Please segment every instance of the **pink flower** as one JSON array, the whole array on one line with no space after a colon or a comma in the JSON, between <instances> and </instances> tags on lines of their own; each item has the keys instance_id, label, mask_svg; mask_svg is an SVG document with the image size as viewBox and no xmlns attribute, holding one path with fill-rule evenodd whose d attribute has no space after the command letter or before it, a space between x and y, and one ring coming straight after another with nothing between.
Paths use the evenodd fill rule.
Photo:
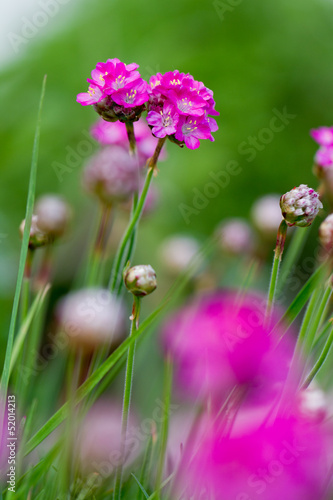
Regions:
<instances>
[{"instance_id":1,"label":"pink flower","mask_svg":"<svg viewBox=\"0 0 333 500\"><path fill-rule=\"evenodd\" d=\"M91 78L86 79L91 84L87 93L82 93L77 96L77 101L83 105L95 105L96 111L109 121L114 121L118 119L124 121L128 120L133 121L137 120L144 109L144 105L148 100L148 84L141 77L139 72L137 71L138 65L134 63L126 65L118 59L109 59L104 63L98 63L91 74Z\"/></svg>"},{"instance_id":2,"label":"pink flower","mask_svg":"<svg viewBox=\"0 0 333 500\"><path fill-rule=\"evenodd\" d=\"M318 129L314 129L310 131L310 134L313 139L321 146L333 146L333 127L319 127Z\"/></svg>"},{"instance_id":3,"label":"pink flower","mask_svg":"<svg viewBox=\"0 0 333 500\"><path fill-rule=\"evenodd\" d=\"M198 500L210 499L215 500L324 500L325 483L328 478L332 459L330 456L331 438L324 425L307 418L298 412L296 407L292 413L280 412L272 418L272 408L254 407L239 410L232 428L228 433L224 415L209 419L205 416L205 427L200 431L194 453L193 442L191 453L187 455L185 450L179 487L180 491L186 490L187 498Z\"/></svg>"},{"instance_id":4,"label":"pink flower","mask_svg":"<svg viewBox=\"0 0 333 500\"><path fill-rule=\"evenodd\" d=\"M161 138L165 137L167 135L172 135L176 133L179 116L172 105L166 101L163 106L163 109L156 111L151 111L148 113L147 120L149 125L152 126L152 131L155 136Z\"/></svg>"},{"instance_id":5,"label":"pink flower","mask_svg":"<svg viewBox=\"0 0 333 500\"><path fill-rule=\"evenodd\" d=\"M265 298L259 294L250 293L238 299L236 292L218 291L200 297L191 302L166 322L162 332L162 340L165 351L169 351L175 360L177 385L191 396L205 397L213 396L217 401L236 385L243 385L252 391L253 395L264 395L265 391L272 392L285 380L293 350L289 337L285 336L284 341L278 344L278 340L284 332L280 330L272 334L270 329L265 326ZM277 322L278 315L273 313L272 326Z\"/></svg>"},{"instance_id":6,"label":"pink flower","mask_svg":"<svg viewBox=\"0 0 333 500\"><path fill-rule=\"evenodd\" d=\"M129 155L128 151L121 147L115 145L106 147L95 155L88 163L83 173L83 183L86 190L95 195L104 203L109 205L115 203L120 203L129 200L139 186L139 174L135 160Z\"/></svg>"},{"instance_id":7,"label":"pink flower","mask_svg":"<svg viewBox=\"0 0 333 500\"><path fill-rule=\"evenodd\" d=\"M108 122L100 118L91 128L91 134L101 145L119 145L127 151L128 149L128 138L125 124L119 121L115 122ZM145 166L147 161L154 153L157 143L157 139L153 136L149 127L145 119L141 118L134 123L134 129L140 166ZM163 149L159 158L161 160L165 159L165 149Z\"/></svg>"},{"instance_id":8,"label":"pink flower","mask_svg":"<svg viewBox=\"0 0 333 500\"><path fill-rule=\"evenodd\" d=\"M322 147L317 151L315 157L315 164L321 167L331 167L333 164L333 144L332 146Z\"/></svg>"},{"instance_id":9,"label":"pink flower","mask_svg":"<svg viewBox=\"0 0 333 500\"><path fill-rule=\"evenodd\" d=\"M194 80L193 75L181 73L177 70L163 74L159 73L151 77L149 84L149 89L148 116L147 120L149 125L153 127L152 131L155 136L160 138L168 136L185 145L191 149L196 149L200 144L200 139L207 139L214 140L211 133L216 131L218 128L215 120L208 116L220 114L215 109L215 103L213 97L213 92L209 89L201 82Z\"/></svg>"},{"instance_id":10,"label":"pink flower","mask_svg":"<svg viewBox=\"0 0 333 500\"><path fill-rule=\"evenodd\" d=\"M203 117L199 117L189 116L186 117L182 116L179 121L177 130L175 136L176 139L181 142L185 142L185 145L190 149L197 149L200 145L200 139L208 139L214 142L214 139L211 134L211 130L210 125L207 119Z\"/></svg>"}]
</instances>

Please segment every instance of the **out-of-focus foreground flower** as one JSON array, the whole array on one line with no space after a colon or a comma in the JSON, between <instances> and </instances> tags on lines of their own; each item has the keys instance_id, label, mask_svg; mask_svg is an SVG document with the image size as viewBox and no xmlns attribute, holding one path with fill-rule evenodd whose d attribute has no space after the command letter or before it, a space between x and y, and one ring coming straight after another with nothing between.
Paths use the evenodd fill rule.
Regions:
<instances>
[{"instance_id":1,"label":"out-of-focus foreground flower","mask_svg":"<svg viewBox=\"0 0 333 500\"><path fill-rule=\"evenodd\" d=\"M260 294L250 293L239 297L236 293L227 291L217 291L195 299L165 322L162 334L163 348L172 355L175 361L177 382L183 390L193 396L205 397L212 396L218 401L222 400L235 385L241 385L248 389L256 389L256 393L262 396L268 391L274 392L277 383L285 380L293 351L290 339L286 336L283 342L277 342L284 333L283 327L272 333L272 327L266 326L266 299ZM279 315L273 314L271 325L276 325Z\"/></svg>"}]
</instances>

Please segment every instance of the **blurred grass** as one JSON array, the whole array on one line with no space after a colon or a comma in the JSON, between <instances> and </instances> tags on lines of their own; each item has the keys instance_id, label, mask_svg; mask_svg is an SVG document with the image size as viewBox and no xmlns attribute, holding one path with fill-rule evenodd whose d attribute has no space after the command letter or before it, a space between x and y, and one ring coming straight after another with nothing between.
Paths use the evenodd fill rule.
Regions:
<instances>
[{"instance_id":1,"label":"blurred grass","mask_svg":"<svg viewBox=\"0 0 333 500\"><path fill-rule=\"evenodd\" d=\"M127 62L138 62L144 78L158 71L164 72L175 68L192 74L212 89L221 115L218 119L220 129L215 135L215 144L204 141L198 151L182 150L170 144L168 161L160 164L160 173L156 181L161 190L160 207L140 229L137 256L158 266L157 249L163 237L174 232L190 232L202 238L207 237L224 216L239 215L247 217L252 203L257 196L269 192L282 193L301 183L318 184L311 173L312 157L317 148L309 136L309 128L332 124L333 88L333 67L330 63L333 46L333 3L323 0L282 0L278 2L244 1L221 20L212 2L171 0L167 3L126 1L94 2L81 0L72 23L66 23L54 36L44 37L47 27L40 30L41 37L32 40L22 48L19 58L0 73L1 112L0 135L1 146L0 231L8 236L0 241L0 271L2 275L0 290L3 305L0 315L2 338L6 337L20 243L17 228L24 215L35 120L41 79L44 74L48 74L48 87L43 114L37 195L46 192L59 192L69 199L77 214L74 223L75 233L84 237L85 227L92 215L92 205L80 188L80 164L59 181L51 165L56 161L64 164L68 147L76 149L96 117L94 111L75 103L76 94L87 89L86 79L97 62L116 57ZM180 202L192 206L194 188L201 190L210 179L209 173L221 170L231 160L237 160L242 170L200 213L191 217L191 223L187 226L179 209ZM284 109L297 116L260 151L251 163L238 151L239 145L269 125L274 109ZM66 257L66 268L77 261L82 246L78 245ZM56 19L61 25L63 13L61 5Z\"/></svg>"}]
</instances>

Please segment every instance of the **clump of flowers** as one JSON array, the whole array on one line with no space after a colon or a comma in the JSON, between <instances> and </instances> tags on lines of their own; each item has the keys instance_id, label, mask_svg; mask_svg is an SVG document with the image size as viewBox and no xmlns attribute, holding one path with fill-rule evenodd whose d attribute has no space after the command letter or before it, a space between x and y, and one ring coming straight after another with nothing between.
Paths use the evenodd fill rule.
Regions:
<instances>
[{"instance_id":1,"label":"clump of flowers","mask_svg":"<svg viewBox=\"0 0 333 500\"><path fill-rule=\"evenodd\" d=\"M265 298L257 294L248 294L240 298L235 293L226 291L216 291L195 299L169 319L164 326L162 336L164 349L172 355L175 360L177 383L188 394L201 397L213 396L219 398L223 396L236 385L240 384L250 388L260 388L263 395L267 386L272 387L286 376L288 364L292 354L291 346L281 343L277 347L277 338L284 334L282 327L274 336L265 321ZM278 319L274 314L274 324Z\"/></svg>"},{"instance_id":2,"label":"clump of flowers","mask_svg":"<svg viewBox=\"0 0 333 500\"><path fill-rule=\"evenodd\" d=\"M310 134L314 140L318 143L320 147L315 156L315 170L317 174L324 173L321 171L333 166L333 127L319 127L321 128L311 130Z\"/></svg>"},{"instance_id":3,"label":"clump of flowers","mask_svg":"<svg viewBox=\"0 0 333 500\"><path fill-rule=\"evenodd\" d=\"M197 440L195 448L196 453L184 453L185 459L183 463L179 492L187 492L186 498L205 499L245 500L257 498L264 500L310 500L327 498L324 493L330 466L330 445L328 441L329 433L324 424L319 424L301 414L295 404L290 413L286 414L282 411L274 418L269 418L270 407L245 408L236 414L232 432L228 433L226 424L220 416L205 420L205 426Z\"/></svg>"},{"instance_id":4,"label":"clump of flowers","mask_svg":"<svg viewBox=\"0 0 333 500\"><path fill-rule=\"evenodd\" d=\"M158 73L150 78L148 110L147 121L152 128L152 132L156 137L161 138L169 137L172 140L180 144L184 144L191 149L195 149L199 147L201 139L208 139L214 141L212 133L218 129L216 122L210 115L215 116L219 114L215 109L215 102L213 98L213 92L209 89L201 82L194 80L193 75L181 73L177 70L163 74Z\"/></svg>"},{"instance_id":5,"label":"clump of flowers","mask_svg":"<svg viewBox=\"0 0 333 500\"><path fill-rule=\"evenodd\" d=\"M105 120L113 122L119 120L123 122L132 122L138 120L142 112L145 108L145 104L148 100L148 85L141 77L139 72L137 71L138 65L134 63L127 65L116 58L112 59L108 59L105 63L101 62L97 64L95 69L91 72L91 78L87 79L89 86L88 92L78 94L77 101L83 105L93 105L95 109Z\"/></svg>"},{"instance_id":6,"label":"clump of flowers","mask_svg":"<svg viewBox=\"0 0 333 500\"><path fill-rule=\"evenodd\" d=\"M323 206L319 198L319 194L313 189L308 187L307 185L302 184L298 187L296 187L282 196L280 200L280 205L283 217L288 225L289 226L307 227L312 224L319 211Z\"/></svg>"},{"instance_id":7,"label":"clump of flowers","mask_svg":"<svg viewBox=\"0 0 333 500\"><path fill-rule=\"evenodd\" d=\"M102 146L113 145L121 146L128 151L128 136L125 123L119 122L108 122L100 118L91 128L91 134ZM151 131L145 119L141 118L136 122L134 124L134 132L136 143L139 162L139 166L145 166L147 161L153 154L157 145L157 140L151 133ZM165 154L163 150L158 158L162 161L165 157Z\"/></svg>"}]
</instances>

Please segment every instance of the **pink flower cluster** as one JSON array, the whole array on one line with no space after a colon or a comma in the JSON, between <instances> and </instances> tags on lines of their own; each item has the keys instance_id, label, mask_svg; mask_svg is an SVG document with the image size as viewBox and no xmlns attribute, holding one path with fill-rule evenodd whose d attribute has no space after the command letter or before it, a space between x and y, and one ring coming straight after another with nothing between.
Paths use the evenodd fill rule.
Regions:
<instances>
[{"instance_id":1,"label":"pink flower cluster","mask_svg":"<svg viewBox=\"0 0 333 500\"><path fill-rule=\"evenodd\" d=\"M311 130L310 134L315 141L320 145L320 147L315 156L315 163L320 167L328 168L333 166L333 127L319 127L321 128Z\"/></svg>"},{"instance_id":2,"label":"pink flower cluster","mask_svg":"<svg viewBox=\"0 0 333 500\"><path fill-rule=\"evenodd\" d=\"M227 423L220 417L206 417L198 432L194 453L193 442L190 450L185 450L178 488L188 494L183 498L192 498L196 500L256 500L323 500L327 498L325 488L329 475L331 463L330 452L331 435L324 423L319 425L301 413L295 404L289 414L279 412L274 418L270 418L271 407L243 408L237 413L231 432L227 432Z\"/></svg>"},{"instance_id":3,"label":"pink flower cluster","mask_svg":"<svg viewBox=\"0 0 333 500\"><path fill-rule=\"evenodd\" d=\"M115 121L119 119L123 121L129 120L134 121L138 118L137 113L141 114L144 105L148 99L148 85L141 77L139 72L137 71L138 65L134 63L126 65L116 58L108 59L105 63L99 62L91 74L92 78L86 79L90 85L87 93L79 93L76 100L83 105L95 105L95 109L108 121Z\"/></svg>"},{"instance_id":4,"label":"pink flower cluster","mask_svg":"<svg viewBox=\"0 0 333 500\"><path fill-rule=\"evenodd\" d=\"M125 123L137 121L144 110L148 110L147 120L155 137L160 138L168 137L174 142L185 145L192 150L199 147L201 139L208 139L214 141L212 133L218 129L216 122L211 116L220 115L215 109L215 102L213 98L213 92L201 82L197 81L189 74L181 73L177 70L163 74L158 73L151 77L149 84L143 80L137 70L138 65L134 63L126 65L117 58L109 59L104 63L98 63L96 67L91 74L92 78L88 78L89 86L88 92L78 94L77 101L83 105L92 105L105 121L113 122L119 120Z\"/></svg>"},{"instance_id":5,"label":"pink flower cluster","mask_svg":"<svg viewBox=\"0 0 333 500\"><path fill-rule=\"evenodd\" d=\"M102 146L111 145L117 145L122 147L127 150L128 148L128 138L125 124L121 122L107 122L101 118L91 127L91 134ZM141 118L133 124L136 142L138 155L140 166L145 166L146 162L154 153L157 143L157 139L153 137L145 119ZM162 161L165 157L165 151L163 149L159 158Z\"/></svg>"},{"instance_id":6,"label":"pink flower cluster","mask_svg":"<svg viewBox=\"0 0 333 500\"><path fill-rule=\"evenodd\" d=\"M189 149L196 149L200 144L200 139L207 139L214 141L213 134L218 128L215 120L208 115L219 115L215 108L215 102L213 98L213 92L209 89L201 82L197 81L189 74L180 73L177 69L176 71L168 72L163 75L159 73L151 77L150 81L148 111L147 121L152 128L152 131L155 136L161 138L168 136L172 136L180 143L184 143Z\"/></svg>"},{"instance_id":7,"label":"pink flower cluster","mask_svg":"<svg viewBox=\"0 0 333 500\"><path fill-rule=\"evenodd\" d=\"M286 378L288 364L292 356L293 347L286 336L284 342L277 342L284 333L282 328L272 334L270 329L265 325L265 298L259 294L251 293L240 299L233 292L219 291L198 298L179 311L165 324L162 334L164 350L171 353L175 361L178 386L190 395L202 398L212 398L220 402L235 385L242 385L249 390L255 389L257 393L263 394ZM273 323L278 321L275 313Z\"/></svg>"},{"instance_id":8,"label":"pink flower cluster","mask_svg":"<svg viewBox=\"0 0 333 500\"><path fill-rule=\"evenodd\" d=\"M279 326L280 313L274 311L268 323L265 310L265 297L257 293L218 291L196 298L166 322L162 334L163 348L173 357L175 366L175 387L180 388L191 397L199 397L203 410L179 445L182 450L180 462L175 465L177 469L175 489L177 498L186 498L196 500L281 500L326 500L327 483L332 465L332 428L326 422L327 413L320 407L320 413L307 389L299 389L299 376L303 369L293 360L294 340L290 338L290 332ZM174 426L171 418L170 430L174 435Z\"/></svg>"}]
</instances>

